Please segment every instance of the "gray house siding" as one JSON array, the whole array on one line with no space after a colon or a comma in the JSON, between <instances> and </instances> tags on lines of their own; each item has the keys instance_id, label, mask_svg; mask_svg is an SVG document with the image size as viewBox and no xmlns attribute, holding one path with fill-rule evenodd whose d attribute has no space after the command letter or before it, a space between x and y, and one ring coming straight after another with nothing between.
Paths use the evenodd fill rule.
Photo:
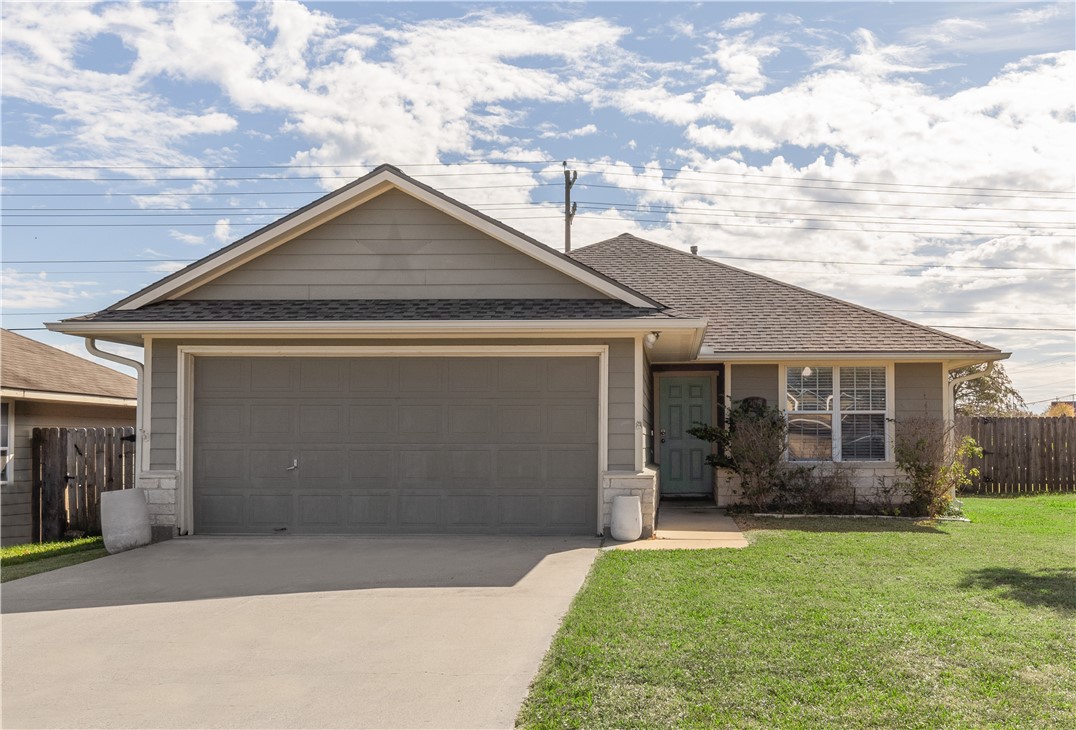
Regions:
<instances>
[{"instance_id":1,"label":"gray house siding","mask_svg":"<svg viewBox=\"0 0 1076 730\"><path fill-rule=\"evenodd\" d=\"M495 345L605 344L609 345L609 379L608 464L610 470L634 470L634 341L629 339L590 340L578 339L540 340L517 339L513 340L409 340L406 344L439 345L461 345L472 344ZM151 390L150 419L151 440L149 468L153 470L176 470L176 449L177 347L181 344L221 345L222 340L202 339L198 340L154 340L151 361ZM400 340L243 340L243 345L281 346L292 345L319 346L368 345L401 345Z\"/></svg>"},{"instance_id":2,"label":"gray house siding","mask_svg":"<svg viewBox=\"0 0 1076 730\"><path fill-rule=\"evenodd\" d=\"M779 369L777 364L735 364L728 367L731 373L731 398L734 403L749 397L760 397L765 398L768 405L774 407L781 407L780 396Z\"/></svg>"},{"instance_id":3,"label":"gray house siding","mask_svg":"<svg viewBox=\"0 0 1076 730\"><path fill-rule=\"evenodd\" d=\"M897 421L909 418L927 418L940 420L944 418L944 394L945 382L943 378L943 363L896 363L894 371L894 415Z\"/></svg>"},{"instance_id":4,"label":"gray house siding","mask_svg":"<svg viewBox=\"0 0 1076 730\"><path fill-rule=\"evenodd\" d=\"M3 545L25 543L31 539L32 440L32 430L39 427L83 428L135 426L135 408L62 403L58 402L12 401L13 435L13 465L12 482L5 484L0 500L0 529Z\"/></svg>"},{"instance_id":5,"label":"gray house siding","mask_svg":"<svg viewBox=\"0 0 1076 730\"><path fill-rule=\"evenodd\" d=\"M491 299L495 298L604 299L605 295L399 191L390 191L186 294L181 298L206 300L251 299Z\"/></svg>"}]
</instances>

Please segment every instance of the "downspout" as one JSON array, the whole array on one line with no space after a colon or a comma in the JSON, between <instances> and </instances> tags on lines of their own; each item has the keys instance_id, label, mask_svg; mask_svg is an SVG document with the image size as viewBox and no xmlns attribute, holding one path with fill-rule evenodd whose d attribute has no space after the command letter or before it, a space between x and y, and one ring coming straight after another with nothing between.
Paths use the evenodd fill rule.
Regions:
<instances>
[{"instance_id":1,"label":"downspout","mask_svg":"<svg viewBox=\"0 0 1076 730\"><path fill-rule=\"evenodd\" d=\"M978 379L986 376L991 373L994 368L996 361L990 361L984 370L972 373L949 380L950 394L950 402L953 407L953 412L952 416L955 420L955 404L956 386L962 383Z\"/></svg>"},{"instance_id":2,"label":"downspout","mask_svg":"<svg viewBox=\"0 0 1076 730\"><path fill-rule=\"evenodd\" d=\"M99 349L94 338L90 337L84 338L86 348L90 353L103 359L134 368L137 375L136 425L136 432L140 436L136 446L136 472L135 476L136 480L143 470L144 452L144 441L147 435L142 424L144 369L143 364L137 361Z\"/></svg>"}]
</instances>

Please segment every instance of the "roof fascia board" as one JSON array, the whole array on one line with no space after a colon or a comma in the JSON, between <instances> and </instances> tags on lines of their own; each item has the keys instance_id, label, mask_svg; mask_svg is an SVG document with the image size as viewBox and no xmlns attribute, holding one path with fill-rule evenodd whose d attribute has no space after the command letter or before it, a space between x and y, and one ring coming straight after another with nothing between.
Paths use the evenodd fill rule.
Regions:
<instances>
[{"instance_id":1,"label":"roof fascia board","mask_svg":"<svg viewBox=\"0 0 1076 730\"><path fill-rule=\"evenodd\" d=\"M395 320L373 321L282 321L236 322L132 322L114 323L92 322L56 322L45 325L52 331L81 336L118 334L127 333L145 335L255 334L260 336L333 334L387 334L398 333L409 336L428 333L436 336L449 333L468 334L504 334L588 332L613 332L692 331L694 337L701 341L708 320L700 318L668 320L539 320L403 321Z\"/></svg>"},{"instance_id":2,"label":"roof fascia board","mask_svg":"<svg viewBox=\"0 0 1076 730\"><path fill-rule=\"evenodd\" d=\"M135 407L137 403L137 398L126 398L115 396L110 396L44 391L10 388L0 388L0 398L46 402L57 402L74 403L86 405L102 405L126 407Z\"/></svg>"},{"instance_id":3,"label":"roof fascia board","mask_svg":"<svg viewBox=\"0 0 1076 730\"><path fill-rule=\"evenodd\" d=\"M132 310L153 302L181 296L349 210L353 209L391 189L397 189L534 259L606 295L638 307L656 307L658 303L566 256L562 256L540 243L513 232L455 201L390 169L383 169L355 185L330 194L306 208L239 241L214 256L192 266L189 271L181 270L116 305L115 309Z\"/></svg>"},{"instance_id":4,"label":"roof fascia board","mask_svg":"<svg viewBox=\"0 0 1076 730\"><path fill-rule=\"evenodd\" d=\"M717 353L701 355L696 359L701 362L726 362L742 364L768 364L776 362L801 362L806 359L821 361L881 360L901 362L915 362L960 360L965 364L973 364L1007 359L1012 353L994 351L979 353L964 351L871 352L865 351L835 353L822 351L803 352Z\"/></svg>"}]
</instances>

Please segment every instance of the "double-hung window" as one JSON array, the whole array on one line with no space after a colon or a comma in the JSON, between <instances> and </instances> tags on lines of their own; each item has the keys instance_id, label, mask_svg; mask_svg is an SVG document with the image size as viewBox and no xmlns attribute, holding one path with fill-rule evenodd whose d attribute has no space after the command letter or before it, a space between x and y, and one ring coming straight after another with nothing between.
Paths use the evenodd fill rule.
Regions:
<instances>
[{"instance_id":1,"label":"double-hung window","mask_svg":"<svg viewBox=\"0 0 1076 730\"><path fill-rule=\"evenodd\" d=\"M799 461L882 461L886 460L888 439L887 426L888 400L887 368L883 366L829 366L803 364L787 366L785 381L785 408L788 421L788 459Z\"/></svg>"}]
</instances>

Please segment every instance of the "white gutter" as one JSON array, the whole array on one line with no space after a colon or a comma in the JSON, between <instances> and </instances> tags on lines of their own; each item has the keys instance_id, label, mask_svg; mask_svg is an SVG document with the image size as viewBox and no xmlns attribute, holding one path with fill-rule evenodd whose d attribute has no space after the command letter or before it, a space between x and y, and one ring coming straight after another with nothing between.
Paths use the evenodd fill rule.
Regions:
<instances>
[{"instance_id":1,"label":"white gutter","mask_svg":"<svg viewBox=\"0 0 1076 730\"><path fill-rule=\"evenodd\" d=\"M987 367L984 370L971 373L953 379L948 382L948 386L950 389L950 403L952 404L954 412L951 417L955 418L956 385L978 379L986 376L993 371L996 361L992 360L987 363Z\"/></svg>"},{"instance_id":2,"label":"white gutter","mask_svg":"<svg viewBox=\"0 0 1076 730\"><path fill-rule=\"evenodd\" d=\"M84 338L86 348L90 353L100 358L114 362L121 365L132 367L136 372L137 382L136 425L136 432L139 436L135 451L135 476L136 480L143 470L144 455L147 433L142 424L142 414L144 398L143 388L144 380L144 368L142 363L122 356L99 349L94 338L90 337Z\"/></svg>"}]
</instances>

